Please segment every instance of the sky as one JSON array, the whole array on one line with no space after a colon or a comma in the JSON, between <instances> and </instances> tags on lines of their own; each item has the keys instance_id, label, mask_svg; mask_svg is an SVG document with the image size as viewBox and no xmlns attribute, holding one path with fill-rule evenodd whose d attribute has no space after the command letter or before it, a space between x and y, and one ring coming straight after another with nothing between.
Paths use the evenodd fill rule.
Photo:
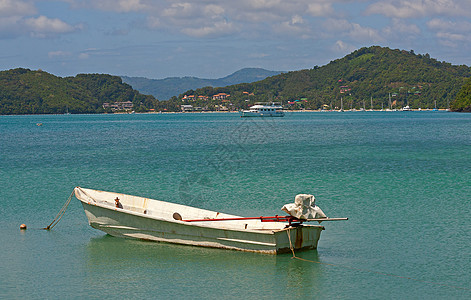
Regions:
<instances>
[{"instance_id":1,"label":"sky","mask_svg":"<svg viewBox=\"0 0 471 300\"><path fill-rule=\"evenodd\" d=\"M0 0L0 71L21 67L35 70L39 69L62 77L85 73L99 73L145 77L155 79L170 77L194 76L202 78L221 78L245 67L256 67L277 71L293 71L326 65L333 60L341 58L359 48L377 45L394 49L413 50L417 54L429 54L434 58L454 64L471 66L471 0L103 0Z\"/></svg>"}]
</instances>

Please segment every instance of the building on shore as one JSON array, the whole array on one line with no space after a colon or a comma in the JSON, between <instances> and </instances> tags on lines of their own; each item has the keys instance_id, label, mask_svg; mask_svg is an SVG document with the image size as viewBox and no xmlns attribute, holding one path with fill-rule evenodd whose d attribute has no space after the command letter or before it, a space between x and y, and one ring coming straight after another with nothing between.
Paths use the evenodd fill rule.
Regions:
<instances>
[{"instance_id":1,"label":"building on shore","mask_svg":"<svg viewBox=\"0 0 471 300\"><path fill-rule=\"evenodd\" d=\"M126 101L124 102L105 103L103 103L103 108L106 109L110 108L113 111L129 111L133 109L133 103L130 101Z\"/></svg>"}]
</instances>

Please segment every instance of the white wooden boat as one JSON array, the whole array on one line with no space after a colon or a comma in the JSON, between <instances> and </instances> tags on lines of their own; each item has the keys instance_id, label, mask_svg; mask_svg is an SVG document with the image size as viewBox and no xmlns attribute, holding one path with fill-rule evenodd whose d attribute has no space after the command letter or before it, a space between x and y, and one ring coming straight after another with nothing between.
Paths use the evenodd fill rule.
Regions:
<instances>
[{"instance_id":1,"label":"white wooden boat","mask_svg":"<svg viewBox=\"0 0 471 300\"><path fill-rule=\"evenodd\" d=\"M123 194L75 187L75 197L81 201L90 225L113 236L189 245L239 250L274 254L286 252L292 250L316 249L321 232L325 228L320 225L305 225L297 219L292 217L267 217L247 218L151 199ZM316 221L332 220L336 219L321 218ZM283 220L289 222L276 222L276 220Z\"/></svg>"},{"instance_id":2,"label":"white wooden boat","mask_svg":"<svg viewBox=\"0 0 471 300\"><path fill-rule=\"evenodd\" d=\"M240 116L243 117L284 117L283 107L280 105L276 103L265 103L261 104L258 104L251 106L249 110L243 110L240 112Z\"/></svg>"}]
</instances>

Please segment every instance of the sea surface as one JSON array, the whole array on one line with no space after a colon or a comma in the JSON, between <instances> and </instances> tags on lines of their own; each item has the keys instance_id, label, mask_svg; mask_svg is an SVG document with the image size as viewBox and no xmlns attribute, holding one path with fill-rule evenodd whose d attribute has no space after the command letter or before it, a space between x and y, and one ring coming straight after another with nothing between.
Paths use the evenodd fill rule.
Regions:
<instances>
[{"instance_id":1,"label":"sea surface","mask_svg":"<svg viewBox=\"0 0 471 300\"><path fill-rule=\"evenodd\" d=\"M166 299L170 298L217 299L471 299L471 114L422 111L418 112L328 112L287 113L284 118L243 118L230 113L0 116L0 299ZM291 254L269 255L132 240L112 237L90 227L79 201L74 198L59 224L50 231L39 229L49 225L76 186L132 194L245 216L269 216L283 213L280 209L284 204L293 202L296 194L307 193L315 195L317 203L329 217L349 217L348 221L326 222L317 250L295 253L305 260L293 259ZM19 227L24 222L29 228L21 232Z\"/></svg>"}]
</instances>

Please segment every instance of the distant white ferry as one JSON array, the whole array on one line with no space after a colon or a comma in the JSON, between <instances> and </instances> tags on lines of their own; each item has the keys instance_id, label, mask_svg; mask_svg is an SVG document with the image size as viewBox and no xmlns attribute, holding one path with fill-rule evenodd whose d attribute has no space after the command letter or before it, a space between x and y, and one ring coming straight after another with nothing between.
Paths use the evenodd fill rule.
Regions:
<instances>
[{"instance_id":1,"label":"distant white ferry","mask_svg":"<svg viewBox=\"0 0 471 300\"><path fill-rule=\"evenodd\" d=\"M241 117L284 117L283 107L280 104L276 103L263 103L259 104L256 104L252 106L249 110L243 110L239 113L241 113Z\"/></svg>"}]
</instances>

